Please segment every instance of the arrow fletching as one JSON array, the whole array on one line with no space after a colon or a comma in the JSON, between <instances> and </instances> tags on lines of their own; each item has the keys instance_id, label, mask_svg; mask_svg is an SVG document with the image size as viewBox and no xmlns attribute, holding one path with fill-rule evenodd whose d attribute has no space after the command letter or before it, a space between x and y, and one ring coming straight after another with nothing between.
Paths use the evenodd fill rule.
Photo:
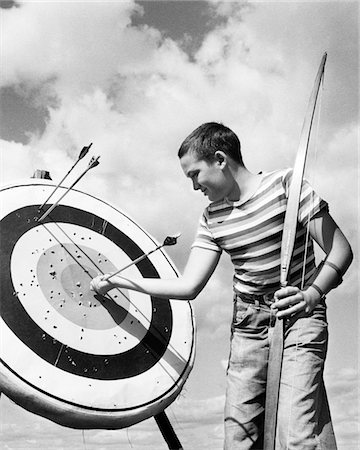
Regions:
<instances>
[{"instance_id":1,"label":"arrow fletching","mask_svg":"<svg viewBox=\"0 0 360 450\"><path fill-rule=\"evenodd\" d=\"M88 170L89 169L93 168L100 164L99 161L100 156L95 157L93 156L90 161L88 166Z\"/></svg>"},{"instance_id":2,"label":"arrow fletching","mask_svg":"<svg viewBox=\"0 0 360 450\"><path fill-rule=\"evenodd\" d=\"M88 152L90 148L92 145L92 144L91 142L88 146L84 146L81 151L78 157L78 160L80 160L84 158Z\"/></svg>"},{"instance_id":3,"label":"arrow fletching","mask_svg":"<svg viewBox=\"0 0 360 450\"><path fill-rule=\"evenodd\" d=\"M181 236L181 233L177 233L176 235L171 236L167 236L164 241L163 246L171 246L176 244L177 243L177 239Z\"/></svg>"}]
</instances>

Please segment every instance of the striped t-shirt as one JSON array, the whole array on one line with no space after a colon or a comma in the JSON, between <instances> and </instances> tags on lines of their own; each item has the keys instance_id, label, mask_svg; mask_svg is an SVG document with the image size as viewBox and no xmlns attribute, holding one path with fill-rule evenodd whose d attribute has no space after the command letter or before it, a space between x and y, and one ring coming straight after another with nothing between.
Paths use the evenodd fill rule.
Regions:
<instances>
[{"instance_id":1,"label":"striped t-shirt","mask_svg":"<svg viewBox=\"0 0 360 450\"><path fill-rule=\"evenodd\" d=\"M264 174L260 185L252 197L244 202L231 202L226 199L210 203L201 217L198 232L193 247L199 247L220 252L225 251L230 255L235 271L233 281L234 291L238 293L257 294L263 294L272 292L279 288L280 278L280 259L281 243L289 186L292 175L292 168ZM308 183L304 181L302 187L297 229L293 255L289 276L289 285L301 287L302 277L307 281L315 271L315 260L312 240L309 236L307 231L309 220L322 209L328 207L326 202L317 195ZM305 273L303 276L304 253L306 257Z\"/></svg>"}]
</instances>

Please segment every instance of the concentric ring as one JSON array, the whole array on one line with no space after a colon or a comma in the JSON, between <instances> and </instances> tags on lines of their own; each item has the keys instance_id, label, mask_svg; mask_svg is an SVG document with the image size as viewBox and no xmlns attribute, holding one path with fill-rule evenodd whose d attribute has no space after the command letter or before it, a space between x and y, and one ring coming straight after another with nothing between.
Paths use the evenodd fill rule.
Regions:
<instances>
[{"instance_id":1,"label":"concentric ring","mask_svg":"<svg viewBox=\"0 0 360 450\"><path fill-rule=\"evenodd\" d=\"M172 323L172 315L169 302L155 297L151 298L153 308L158 312L153 315L149 329L141 343L129 351L115 355L96 355L85 353L69 347L59 356L62 344L56 341L35 323L28 315L19 301L14 301L14 295L15 290L10 276L11 257L14 245L25 232L34 227L41 226L35 219L28 221L29 217L37 218L39 205L31 205L12 212L2 219L0 235L0 251L2 256L1 269L2 276L1 289L1 304L0 313L4 321L19 339L43 359L51 364L55 364L60 369L74 374L92 378L113 380L132 377L148 370L162 357L168 345L171 333ZM133 261L144 253L135 242L108 222L104 231L104 220L87 212L72 207L59 205L44 222L71 223L100 233L120 247ZM158 273L150 260L146 258L138 264L138 269L144 277L158 278Z\"/></svg>"}]
</instances>

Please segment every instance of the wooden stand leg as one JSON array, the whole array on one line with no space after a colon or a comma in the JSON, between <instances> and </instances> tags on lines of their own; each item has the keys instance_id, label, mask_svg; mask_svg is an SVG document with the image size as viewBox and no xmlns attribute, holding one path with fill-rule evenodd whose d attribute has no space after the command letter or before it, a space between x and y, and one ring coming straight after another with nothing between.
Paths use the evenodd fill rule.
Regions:
<instances>
[{"instance_id":1,"label":"wooden stand leg","mask_svg":"<svg viewBox=\"0 0 360 450\"><path fill-rule=\"evenodd\" d=\"M184 450L169 420L164 411L154 416L156 422L168 446L170 450Z\"/></svg>"}]
</instances>

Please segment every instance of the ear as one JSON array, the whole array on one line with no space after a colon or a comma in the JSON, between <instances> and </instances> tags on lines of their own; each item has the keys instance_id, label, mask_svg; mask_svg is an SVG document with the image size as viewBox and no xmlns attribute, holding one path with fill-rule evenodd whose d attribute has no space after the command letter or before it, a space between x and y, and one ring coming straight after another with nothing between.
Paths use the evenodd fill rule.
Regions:
<instances>
[{"instance_id":1,"label":"ear","mask_svg":"<svg viewBox=\"0 0 360 450\"><path fill-rule=\"evenodd\" d=\"M226 154L222 151L216 151L214 156L217 163L221 168L225 167L228 162L228 158Z\"/></svg>"}]
</instances>

